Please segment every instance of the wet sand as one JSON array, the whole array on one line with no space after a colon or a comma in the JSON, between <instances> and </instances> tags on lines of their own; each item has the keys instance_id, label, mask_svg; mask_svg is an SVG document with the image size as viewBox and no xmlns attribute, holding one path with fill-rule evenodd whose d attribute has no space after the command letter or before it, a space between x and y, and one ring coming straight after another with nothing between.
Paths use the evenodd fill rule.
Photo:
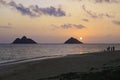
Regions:
<instances>
[{"instance_id":1,"label":"wet sand","mask_svg":"<svg viewBox=\"0 0 120 80\"><path fill-rule=\"evenodd\" d=\"M108 66L118 66L120 63L120 51L116 51L112 52L99 52L84 54L80 54L70 55L63 57L47 59L41 60L37 60L25 62L20 63L10 64L0 65L0 80L38 80L42 78L50 77L66 73L73 72L86 72L90 71L91 68L97 68L95 69L99 70L103 67Z\"/></svg>"}]
</instances>

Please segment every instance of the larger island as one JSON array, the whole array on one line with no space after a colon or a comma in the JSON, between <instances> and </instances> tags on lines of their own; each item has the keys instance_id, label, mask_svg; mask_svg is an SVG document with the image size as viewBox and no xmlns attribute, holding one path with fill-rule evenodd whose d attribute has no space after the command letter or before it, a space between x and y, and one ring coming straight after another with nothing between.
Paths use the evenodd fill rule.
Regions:
<instances>
[{"instance_id":1,"label":"larger island","mask_svg":"<svg viewBox=\"0 0 120 80\"><path fill-rule=\"evenodd\" d=\"M20 38L16 38L12 43L13 44L37 44L37 42L35 42L35 41L31 39L26 37L27 36L23 36L20 40Z\"/></svg>"}]
</instances>

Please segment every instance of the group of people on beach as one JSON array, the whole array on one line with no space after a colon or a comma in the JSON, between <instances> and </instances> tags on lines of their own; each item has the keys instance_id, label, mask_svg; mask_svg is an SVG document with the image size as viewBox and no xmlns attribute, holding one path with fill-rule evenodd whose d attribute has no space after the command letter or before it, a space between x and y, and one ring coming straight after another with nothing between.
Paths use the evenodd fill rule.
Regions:
<instances>
[{"instance_id":1,"label":"group of people on beach","mask_svg":"<svg viewBox=\"0 0 120 80\"><path fill-rule=\"evenodd\" d=\"M112 47L108 46L107 49L107 51L115 51L115 47L113 45Z\"/></svg>"}]
</instances>

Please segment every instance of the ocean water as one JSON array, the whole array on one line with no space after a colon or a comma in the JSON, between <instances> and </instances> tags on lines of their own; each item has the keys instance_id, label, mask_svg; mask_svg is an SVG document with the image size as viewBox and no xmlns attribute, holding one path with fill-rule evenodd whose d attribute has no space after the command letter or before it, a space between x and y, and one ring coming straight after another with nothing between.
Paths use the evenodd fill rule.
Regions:
<instances>
[{"instance_id":1,"label":"ocean water","mask_svg":"<svg viewBox=\"0 0 120 80\"><path fill-rule=\"evenodd\" d=\"M117 50L120 50L120 44L0 44L0 63L3 63L11 61L19 61L36 59L40 58L38 59L42 59L54 57L58 57L67 55L72 54L87 54L91 52L94 52L103 51L109 46L115 46L116 51Z\"/></svg>"}]
</instances>

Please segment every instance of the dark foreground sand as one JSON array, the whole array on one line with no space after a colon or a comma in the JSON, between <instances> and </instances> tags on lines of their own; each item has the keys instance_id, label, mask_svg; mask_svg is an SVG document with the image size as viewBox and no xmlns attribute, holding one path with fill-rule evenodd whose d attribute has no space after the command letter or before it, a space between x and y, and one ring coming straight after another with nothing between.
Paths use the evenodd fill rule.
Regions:
<instances>
[{"instance_id":1,"label":"dark foreground sand","mask_svg":"<svg viewBox=\"0 0 120 80\"><path fill-rule=\"evenodd\" d=\"M81 55L75 54L77 55L69 55L64 57L56 58L41 60L32 61L19 63L14 64L0 65L0 80L40 80L42 78L50 77L55 76L66 73L75 72L87 72L91 70L92 68L96 69L96 71L100 70L104 67L111 66L119 66L120 64L120 51L116 51L112 52L100 52L85 54Z\"/></svg>"}]
</instances>

